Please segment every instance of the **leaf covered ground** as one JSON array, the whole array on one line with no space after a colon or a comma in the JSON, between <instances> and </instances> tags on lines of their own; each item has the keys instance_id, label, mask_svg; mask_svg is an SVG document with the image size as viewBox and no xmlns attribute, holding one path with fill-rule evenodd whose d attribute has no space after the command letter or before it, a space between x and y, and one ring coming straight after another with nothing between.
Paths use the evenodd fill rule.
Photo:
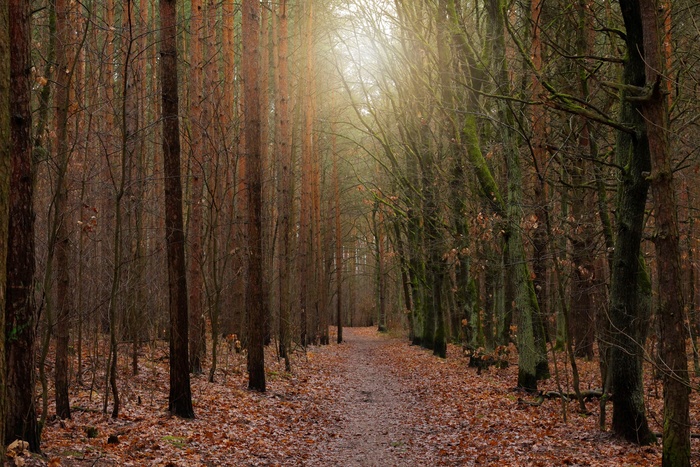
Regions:
<instances>
[{"instance_id":1,"label":"leaf covered ground","mask_svg":"<svg viewBox=\"0 0 700 467\"><path fill-rule=\"evenodd\" d=\"M442 465L487 466L637 466L660 465L661 446L637 447L598 430L598 401L587 403L588 414L580 415L574 402L566 404L567 421L563 421L561 400L546 400L539 406L527 404L533 398L514 389L517 377L516 358L512 352L508 369L489 368L478 375L458 346L450 346L446 361L423 349L408 345L407 340L378 334L373 328L345 329L346 342L295 353L291 374L270 354L267 361L268 392L261 394L246 390L245 356L224 351L216 383L208 383L205 375L193 377L192 386L195 420L184 420L167 415L168 380L166 347L152 346L141 356L139 376L128 376L126 360L121 371L122 414L116 420L103 413L103 392L85 383L71 395L74 408L72 420L49 420L43 433L43 458L19 453L12 461L17 464L63 466L255 466L259 465L302 466L423 466ZM650 419L656 432L661 418L661 382L649 378L646 385ZM600 388L596 362L579 362L583 389ZM692 432L699 433L698 392L692 391ZM700 465L700 441L693 439L692 463ZM559 361L560 384L566 389L568 379ZM542 389L556 390L555 379L542 383Z\"/></svg>"}]
</instances>

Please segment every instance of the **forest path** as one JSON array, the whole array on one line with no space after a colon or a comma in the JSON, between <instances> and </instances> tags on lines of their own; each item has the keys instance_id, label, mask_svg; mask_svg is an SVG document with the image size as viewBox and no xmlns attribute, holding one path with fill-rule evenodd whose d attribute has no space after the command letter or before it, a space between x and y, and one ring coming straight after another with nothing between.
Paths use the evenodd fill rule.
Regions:
<instances>
[{"instance_id":1,"label":"forest path","mask_svg":"<svg viewBox=\"0 0 700 467\"><path fill-rule=\"evenodd\" d=\"M373 328L345 328L343 345L322 348L319 352L332 353L337 362L336 372L324 376L331 395L327 409L331 419L338 423L330 429L331 437L327 442L320 443L308 461L308 465L330 466L334 465L371 467L375 466L432 465L430 454L419 450L415 440L423 436L420 421L423 417L419 409L424 396L408 383L407 376L396 372L394 355L397 340L377 334Z\"/></svg>"},{"instance_id":2,"label":"forest path","mask_svg":"<svg viewBox=\"0 0 700 467\"><path fill-rule=\"evenodd\" d=\"M209 383L205 376L192 377L196 419L184 420L167 414L168 390L167 346L157 341L142 358L142 372L128 380L124 371L124 411L117 421L102 412L102 401L89 386L74 389L74 411L72 420L49 419L42 439L45 458L20 456L25 466L60 465L66 467L159 466L182 467L276 466L323 467L347 466L354 467L442 466L485 467L523 466L542 467L569 465L595 467L661 465L660 446L633 446L598 430L597 401L587 404L592 413L584 417L576 412L576 404L568 404L568 422L563 421L560 401L547 401L538 406L520 403L520 398L531 397L513 390L517 375L516 355L511 355L510 367L502 369L489 368L479 374L469 366L460 346L448 345L448 359L436 358L430 350L408 345L407 339L377 333L375 328L345 328L345 343L310 348L294 353L292 373L284 371L284 363L275 358L273 345L267 350L268 390L264 394L248 390L244 354L233 354L223 363L216 383ZM597 362L580 362L582 387L594 388L600 378ZM694 439L692 465L700 465L700 446ZM660 418L660 398L650 397L655 415ZM556 390L554 381L542 382L542 390ZM98 437L86 436L88 427L96 428ZM110 435L119 435L119 444L108 444ZM125 369L131 363L126 357L122 362Z\"/></svg>"},{"instance_id":3,"label":"forest path","mask_svg":"<svg viewBox=\"0 0 700 467\"><path fill-rule=\"evenodd\" d=\"M484 467L522 466L541 467L570 465L594 467L660 465L660 446L642 447L626 443L598 429L597 401L588 403L589 415L578 414L574 403L567 404L568 421L563 421L560 401L549 401L537 406L520 403L530 397L513 389L517 376L516 357L511 355L509 368L502 369L488 368L481 374L469 367L460 347L449 345L447 359L440 359L424 348L409 345L406 338L397 338L377 333L376 328L344 328L344 343L311 348L308 353L308 369L304 404L314 426L305 433L313 447L301 456L303 466L317 467L346 466L358 467L441 466ZM595 387L599 373L596 362L580 362L584 387ZM554 379L542 383L542 390L556 390ZM698 448L694 444L692 465L698 465Z\"/></svg>"}]
</instances>

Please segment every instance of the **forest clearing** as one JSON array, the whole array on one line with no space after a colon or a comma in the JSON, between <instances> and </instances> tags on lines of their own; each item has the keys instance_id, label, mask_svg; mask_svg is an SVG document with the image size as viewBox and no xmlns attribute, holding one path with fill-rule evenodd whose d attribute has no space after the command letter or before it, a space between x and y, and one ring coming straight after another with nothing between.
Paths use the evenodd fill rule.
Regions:
<instances>
[{"instance_id":1,"label":"forest clearing","mask_svg":"<svg viewBox=\"0 0 700 467\"><path fill-rule=\"evenodd\" d=\"M598 430L599 400L587 401L588 414L580 414L575 400L566 402L567 422L563 420L561 399L548 399L538 406L522 403L536 398L514 388L515 358L506 369L489 368L478 374L458 346L449 345L447 361L400 338L377 332L375 328L347 328L344 344L309 348L307 353L295 353L292 373L285 372L283 364L270 357L267 371L270 388L263 394L247 390L243 355L232 353L216 383L207 383L204 377L193 378L193 402L197 418L187 421L167 414L167 390L157 382L166 379L166 351L159 342L147 351L140 376L125 379L123 416L115 420L101 410L103 391L96 391L91 398L88 384L75 390L73 420L50 420L45 430L43 463L25 454L27 465L75 466L355 466L559 466L640 467L660 464L660 445L640 447ZM649 380L645 396L654 430L658 430L661 417L660 381ZM594 389L601 385L596 362L580 362L583 387ZM700 432L697 392L693 393L693 433ZM700 462L700 441L694 438L692 448L693 464ZM549 381L542 390L557 391L555 381ZM571 391L566 380L561 380L563 391ZM118 436L118 443L110 444L109 437Z\"/></svg>"}]
</instances>

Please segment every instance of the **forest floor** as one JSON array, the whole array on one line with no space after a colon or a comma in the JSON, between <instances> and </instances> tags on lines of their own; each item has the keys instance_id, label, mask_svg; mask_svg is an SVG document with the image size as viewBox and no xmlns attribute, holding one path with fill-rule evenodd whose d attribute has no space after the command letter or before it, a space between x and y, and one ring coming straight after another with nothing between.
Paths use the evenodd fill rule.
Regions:
<instances>
[{"instance_id":1,"label":"forest floor","mask_svg":"<svg viewBox=\"0 0 700 467\"><path fill-rule=\"evenodd\" d=\"M85 384L71 394L74 409L72 420L49 420L42 436L43 457L16 454L10 465L89 466L429 466L637 466L660 465L661 445L637 447L598 430L599 401L587 402L588 414L578 414L576 402L562 403L560 399L545 400L541 405L532 405L533 397L513 389L517 378L516 357L511 353L508 369L489 368L478 374L458 347L450 345L446 361L402 339L379 334L372 328L344 329L345 343L307 349L295 355L291 374L270 353L267 363L268 391L262 394L246 390L245 356L224 350L216 383L208 383L205 374L191 379L196 419L184 420L167 414L167 344L144 347L138 376L128 376L126 359L120 377L122 412L117 420L102 412L103 394ZM661 382L649 379L646 394L652 428L658 432L661 418ZM600 387L596 362L579 362L582 390ZM700 433L698 390L692 392L692 432ZM693 439L692 465L700 465L700 441ZM560 383L565 391L570 377L566 377L559 360ZM556 390L555 377L541 385L543 390ZM118 437L118 443L108 443L109 436Z\"/></svg>"}]
</instances>

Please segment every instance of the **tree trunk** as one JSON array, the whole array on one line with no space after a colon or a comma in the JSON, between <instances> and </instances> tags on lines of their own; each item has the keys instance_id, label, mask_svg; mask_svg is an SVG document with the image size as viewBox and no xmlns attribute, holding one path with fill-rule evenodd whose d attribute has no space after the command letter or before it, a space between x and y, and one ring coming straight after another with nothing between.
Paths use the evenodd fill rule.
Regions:
<instances>
[{"instance_id":1,"label":"tree trunk","mask_svg":"<svg viewBox=\"0 0 700 467\"><path fill-rule=\"evenodd\" d=\"M50 241L49 250L53 249L55 257L56 287L56 361L55 376L56 414L62 418L70 418L70 406L68 394L68 352L72 294L70 292L69 226L68 187L67 172L71 149L70 135L68 129L69 111L73 73L77 64L77 56L74 52L73 32L74 16L72 9L76 7L65 0L56 0L56 58L57 66L55 99L56 107L55 123L56 127L56 163L57 171L52 222L53 237Z\"/></svg>"},{"instance_id":2,"label":"tree trunk","mask_svg":"<svg viewBox=\"0 0 700 467\"><path fill-rule=\"evenodd\" d=\"M698 288L696 286L697 282L695 268L691 267L688 270L688 288L686 293L688 305L689 314L688 314L689 330L693 355L693 366L695 376L700 375L700 352L698 348L698 336L700 329L698 320L697 299ZM695 221L694 216L688 214L687 244L687 248L686 252L689 264L694 264L695 258ZM686 206L693 206L695 201L691 194L690 186L686 184L685 189L686 198Z\"/></svg>"},{"instance_id":3,"label":"tree trunk","mask_svg":"<svg viewBox=\"0 0 700 467\"><path fill-rule=\"evenodd\" d=\"M513 134L511 130L513 126L513 115L503 100L499 100L499 118L504 124L500 127L506 160L508 175L508 201L503 198L481 150L475 115L465 115L461 132L468 158L472 164L483 193L495 212L507 221L505 237L505 250L514 293L514 298L518 319L519 374L518 379L518 386L530 390L536 390L538 380L549 376L543 325L538 320L539 310L532 280L525 259L525 251L519 227L520 218L519 214L522 201L522 172ZM503 12L498 4L493 4L488 12L491 23L494 51L494 60L499 88L497 92L503 95L508 95L508 84L504 40ZM447 5L454 30L458 26L453 0ZM466 36L462 33L455 35L455 39L463 43L460 50L468 51ZM472 60L462 57L474 80L477 71L468 65Z\"/></svg>"},{"instance_id":4,"label":"tree trunk","mask_svg":"<svg viewBox=\"0 0 700 467\"><path fill-rule=\"evenodd\" d=\"M335 132L332 130L333 176L333 188L334 192L333 196L334 204L333 208L334 218L335 265L336 304L337 338L337 344L343 343L343 316L342 312L343 300L342 290L343 274L343 247L342 249L343 237L341 222L340 199L339 160L339 155L337 150ZM405 277L405 268L402 267L402 277ZM404 257L401 253L399 257ZM406 279L402 282L406 284ZM405 298L408 299L408 294Z\"/></svg>"},{"instance_id":5,"label":"tree trunk","mask_svg":"<svg viewBox=\"0 0 700 467\"><path fill-rule=\"evenodd\" d=\"M259 74L260 78L260 132L261 138L260 147L261 169L261 210L262 280L262 302L264 319L263 324L264 345L268 346L272 340L273 316L271 312L271 301L274 296L272 292L274 255L275 207L273 192L275 188L269 149L271 135L269 122L270 106L270 82L269 78L271 53L270 41L271 19L270 11L272 7L272 2L264 1L261 7L260 62Z\"/></svg>"},{"instance_id":6,"label":"tree trunk","mask_svg":"<svg viewBox=\"0 0 700 467\"><path fill-rule=\"evenodd\" d=\"M453 242L453 248L455 252L455 289L454 294L457 328L461 331L452 336L460 338L464 344L476 348L480 327L474 325L479 318L474 309L476 297L470 284L470 267L471 261L469 252L470 242L467 212L467 181L464 168L464 154L460 134L460 120L457 112L453 110L458 106L460 112L468 112L467 106L475 103L472 92L462 99L456 98L452 89L454 84L451 77L451 72L458 72L457 62L451 62L449 45L452 38L448 14L448 4L446 0L441 0L438 8L438 55L440 74L442 107L451 141L448 145L448 152L451 169L449 184Z\"/></svg>"},{"instance_id":7,"label":"tree trunk","mask_svg":"<svg viewBox=\"0 0 700 467\"><path fill-rule=\"evenodd\" d=\"M616 236L614 248L610 292L611 389L614 394L612 428L615 433L631 442L644 445L654 442L655 437L649 428L645 412L642 370L642 356L644 341L640 339L648 323L640 297L641 291L637 281L643 273L640 269L640 245L644 221L644 214L649 184L646 174L651 170L648 144L644 122L639 111L639 104L631 101L629 91L623 90L621 94L620 122L634 129L634 133L618 130L616 149L618 164L626 169L621 175L618 192ZM623 0L620 5L626 28L627 57L624 64L623 78L626 85L643 87L645 83L645 67L643 57L643 41L641 20L638 2L634 0Z\"/></svg>"},{"instance_id":8,"label":"tree trunk","mask_svg":"<svg viewBox=\"0 0 700 467\"><path fill-rule=\"evenodd\" d=\"M349 278L348 293L349 323L350 327L354 326L354 318L356 314L357 302L356 290L357 276L356 272L357 270L357 260L355 244L354 243L350 257L350 266L349 268L352 273Z\"/></svg>"},{"instance_id":9,"label":"tree trunk","mask_svg":"<svg viewBox=\"0 0 700 467\"><path fill-rule=\"evenodd\" d=\"M289 372L291 369L289 351L290 353L291 328L290 324L291 288L290 274L291 264L291 218L293 207L292 186L292 155L289 114L289 89L288 52L288 28L287 5L286 0L280 0L278 8L278 27L277 36L278 40L277 65L278 82L276 97L276 128L275 133L277 160L278 179L277 193L278 197L279 235L278 259L279 275L279 352L281 357L285 359L285 367Z\"/></svg>"},{"instance_id":10,"label":"tree trunk","mask_svg":"<svg viewBox=\"0 0 700 467\"><path fill-rule=\"evenodd\" d=\"M594 137L592 123L580 117L581 127L577 143L580 153L576 155L571 167L571 217L573 221L569 228L572 248L571 259L573 271L569 301L570 327L567 331L569 339L574 343L575 355L593 360L594 356L595 328L595 315L593 298L594 284L595 213L587 184L591 178L592 172L588 159L596 160L599 155ZM576 38L579 54L583 56L594 56L593 18L589 11L588 0L580 0L578 7L579 26ZM590 96L587 74L581 73L579 84L580 93L587 98Z\"/></svg>"},{"instance_id":11,"label":"tree trunk","mask_svg":"<svg viewBox=\"0 0 700 467\"><path fill-rule=\"evenodd\" d=\"M131 140L129 144L130 158L130 169L135 173L129 175L133 185L129 192L128 210L130 219L129 229L132 233L130 250L132 261L129 270L136 290L130 294L129 327L129 334L132 340L131 347L131 357L132 375L138 375L138 352L141 341L146 334L143 324L145 296L144 277L149 263L144 254L144 237L145 197L148 192L147 174L149 163L148 158L149 154L146 136L144 130L149 110L147 103L146 61L133 59L130 68L134 87L128 106L128 133ZM145 15L134 18L132 14L133 32L131 36L134 41L132 56L141 56L147 50L147 20ZM136 12L148 11L148 4L146 0L139 0L135 5Z\"/></svg>"},{"instance_id":12,"label":"tree trunk","mask_svg":"<svg viewBox=\"0 0 700 467\"><path fill-rule=\"evenodd\" d=\"M163 173L165 181L165 219L167 254L170 328L170 378L169 411L175 415L185 418L194 418L190 384L188 357L188 311L182 204L182 190L180 168L180 157L177 62L177 23L176 0L160 0L161 46L160 70L162 95L163 147Z\"/></svg>"},{"instance_id":13,"label":"tree trunk","mask_svg":"<svg viewBox=\"0 0 700 467\"><path fill-rule=\"evenodd\" d=\"M247 362L249 377L249 389L264 392L266 388L264 365L264 335L265 317L263 299L263 284L262 267L263 263L261 206L262 202L262 171L261 156L259 67L260 63L260 5L258 0L244 0L242 6L242 42L243 46L242 67L242 76L244 88L244 100L246 107L244 126L245 136L245 156L247 160L246 182L248 202L248 274L246 288L246 300L248 319L248 357Z\"/></svg>"},{"instance_id":14,"label":"tree trunk","mask_svg":"<svg viewBox=\"0 0 700 467\"><path fill-rule=\"evenodd\" d=\"M385 262L384 253L384 238L382 230L382 220L383 216L379 210L379 203L375 202L374 208L372 214L373 231L375 243L374 242L376 257L376 291L377 321L377 332L387 332L386 317L386 296L385 273L384 266Z\"/></svg>"},{"instance_id":15,"label":"tree trunk","mask_svg":"<svg viewBox=\"0 0 700 467\"><path fill-rule=\"evenodd\" d=\"M10 63L11 77L10 84L11 146L12 173L10 182L6 296L5 321L7 384L5 431L4 444L8 444L17 439L28 441L30 450L40 452L40 440L34 403L35 346L37 311L33 299L33 285L35 268L32 151L31 138L32 118L30 106L30 20L29 3L21 0L11 0L9 4L10 28Z\"/></svg>"},{"instance_id":16,"label":"tree trunk","mask_svg":"<svg viewBox=\"0 0 700 467\"><path fill-rule=\"evenodd\" d=\"M639 0L643 35L643 44L646 81L646 90L652 93L642 102L641 111L645 122L651 159L651 186L655 224L654 242L657 260L658 294L658 311L660 356L662 363L664 407L662 442L663 446L662 467L689 467L691 457L689 402L690 389L686 348L688 334L685 326L678 216L678 208L674 184L670 142L668 136L669 129L667 87L663 86L666 64L662 58L661 48L663 36L661 28L658 2L651 0Z\"/></svg>"},{"instance_id":17,"label":"tree trunk","mask_svg":"<svg viewBox=\"0 0 700 467\"><path fill-rule=\"evenodd\" d=\"M538 307L533 315L533 324L538 347L543 348L548 340L548 332L546 324L546 318L549 312L548 299L548 280L547 276L549 251L549 240L546 227L549 222L548 194L546 177L547 163L547 116L542 105L535 105L530 107L531 111L530 115L532 132L531 147L534 169L532 174L533 196L535 223L531 234L533 251L532 268L533 277L532 281ZM531 93L534 101L544 92L538 76L543 67L543 45L541 35L541 24L544 4L544 0L531 0L531 6L532 39L531 44L532 61L534 68L531 78L532 88ZM546 377L549 373L548 367L543 368L541 360L538 364L538 378Z\"/></svg>"},{"instance_id":18,"label":"tree trunk","mask_svg":"<svg viewBox=\"0 0 700 467\"><path fill-rule=\"evenodd\" d=\"M10 85L11 67L9 13L8 2L1 2L0 7L0 163L0 236L3 240L8 239L10 182L12 176L10 106ZM6 295L8 242L4 241L0 243L0 330L5 330L5 313ZM0 464L5 462L5 444L6 394L4 390L0 395ZM5 333L0 336L0 388L6 388Z\"/></svg>"},{"instance_id":19,"label":"tree trunk","mask_svg":"<svg viewBox=\"0 0 700 467\"><path fill-rule=\"evenodd\" d=\"M187 242L189 249L188 276L189 294L189 342L190 372L197 374L202 373L202 358L204 354L204 342L203 338L204 324L202 305L203 273L202 233L203 213L202 199L203 195L203 166L205 162L207 151L206 132L210 116L203 111L204 100L214 98L204 93L203 72L204 25L203 20L204 12L202 0L192 0L190 28L191 32L190 58L191 74L191 87L189 92L191 121L189 131L191 138L191 151L189 156L190 176L190 199Z\"/></svg>"},{"instance_id":20,"label":"tree trunk","mask_svg":"<svg viewBox=\"0 0 700 467\"><path fill-rule=\"evenodd\" d=\"M299 289L300 337L301 344L305 346L314 340L313 331L309 326L312 321L312 315L310 311L312 303L311 296L314 291L314 268L313 257L314 253L312 232L313 226L313 138L313 112L311 96L312 90L311 82L313 67L311 29L313 24L312 19L313 12L311 3L306 3L304 14L306 20L302 26L304 30L303 44L305 56L304 80L306 84L299 89L302 101L303 122L301 156L301 166L300 211L298 249L299 275L300 285Z\"/></svg>"}]
</instances>

